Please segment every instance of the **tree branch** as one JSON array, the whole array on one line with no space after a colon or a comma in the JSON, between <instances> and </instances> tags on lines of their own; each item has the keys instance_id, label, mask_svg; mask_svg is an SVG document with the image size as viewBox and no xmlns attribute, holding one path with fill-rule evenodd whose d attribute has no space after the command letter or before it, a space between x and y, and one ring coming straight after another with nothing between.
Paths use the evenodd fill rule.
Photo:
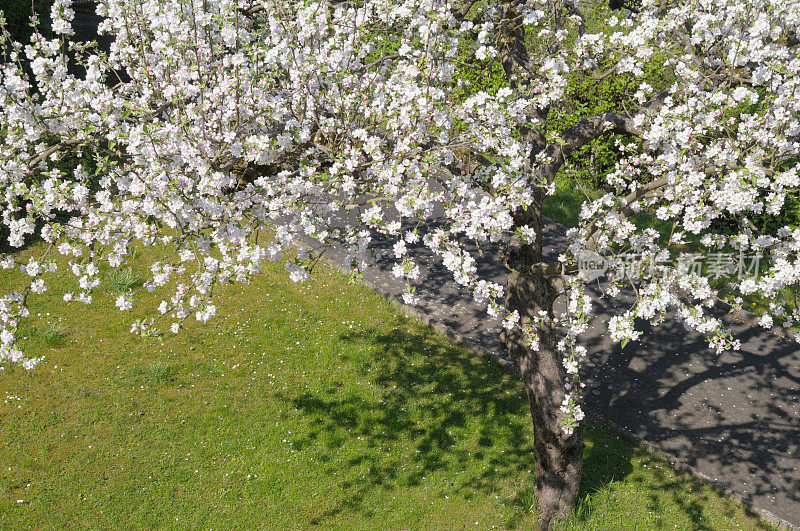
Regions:
<instances>
[{"instance_id":1,"label":"tree branch","mask_svg":"<svg viewBox=\"0 0 800 531\"><path fill-rule=\"evenodd\" d=\"M539 183L551 183L557 172L571 154L592 141L606 134L628 134L640 136L642 132L635 126L633 118L628 114L608 112L601 115L597 115L587 118L563 131L542 150L548 161L537 167L534 182ZM640 108L638 112L658 110L662 105L670 92L663 91ZM534 159L540 152L532 151L530 162L532 166L536 163Z\"/></svg>"}]
</instances>

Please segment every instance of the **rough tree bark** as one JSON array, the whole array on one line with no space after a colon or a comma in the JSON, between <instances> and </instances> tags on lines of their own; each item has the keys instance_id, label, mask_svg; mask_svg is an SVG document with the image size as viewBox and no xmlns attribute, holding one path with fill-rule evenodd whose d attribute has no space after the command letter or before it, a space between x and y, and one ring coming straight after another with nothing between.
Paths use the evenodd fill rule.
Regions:
<instances>
[{"instance_id":1,"label":"rough tree bark","mask_svg":"<svg viewBox=\"0 0 800 531\"><path fill-rule=\"evenodd\" d=\"M540 348L533 350L521 327L516 327L506 335L507 348L512 359L519 367L529 401L534 430L535 473L534 484L535 502L540 512L536 525L541 529L549 529L555 519L566 517L577 502L583 463L583 433L580 425L569 436L563 431L559 417L561 404L565 396L565 370L562 364L562 357L556 346L556 331L551 324L546 323L537 327ZM545 194L541 190L533 205L525 212L516 216L515 226L527 225L535 229L538 236L535 243L525 243L515 235L506 247L504 259L511 269L507 280L506 307L519 313L523 327L530 324L543 310L549 318L553 316L553 306L558 294L553 277L529 274L533 266L542 262L542 204Z\"/></svg>"}]
</instances>

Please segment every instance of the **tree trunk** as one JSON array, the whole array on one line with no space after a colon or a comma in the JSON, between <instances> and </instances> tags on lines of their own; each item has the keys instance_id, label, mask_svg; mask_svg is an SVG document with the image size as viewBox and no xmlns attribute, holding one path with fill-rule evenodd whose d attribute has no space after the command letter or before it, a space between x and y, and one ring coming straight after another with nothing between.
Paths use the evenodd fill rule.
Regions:
<instances>
[{"instance_id":1,"label":"tree trunk","mask_svg":"<svg viewBox=\"0 0 800 531\"><path fill-rule=\"evenodd\" d=\"M558 295L552 276L530 276L531 266L542 261L542 217L541 206L545 195L538 189L539 196L527 211L516 216L515 225L519 227L527 225L533 228L537 235L535 242L525 243L515 234L505 249L504 258L511 271L508 277L506 293L506 309L519 312L522 328L516 327L506 335L507 347L511 358L519 367L529 401L534 429L535 472L534 485L535 502L539 513L536 523L540 529L549 529L555 519L566 517L576 504L579 492L583 460L583 441L582 426L576 427L571 435L565 434L560 421L562 415L560 408L565 397L566 370L563 366L563 357L556 347L556 331L549 320L534 327L538 340L538 349L531 348L526 330L543 311L548 317L553 318L553 305Z\"/></svg>"},{"instance_id":2,"label":"tree trunk","mask_svg":"<svg viewBox=\"0 0 800 531\"><path fill-rule=\"evenodd\" d=\"M565 371L562 365L562 355L555 347L555 331L548 325L538 326L539 347L536 351L529 347L522 331L518 327L508 333L506 340L510 355L520 369L530 406L534 429L535 471L534 491L535 501L539 512L537 524L542 529L548 529L554 519L566 517L576 504L580 486L584 447L581 426L576 427L571 435L565 434L560 422L560 407L565 395ZM506 305L508 309L519 311L523 324L529 324L542 309L552 316L552 306L557 293L549 279L524 276L516 272L509 274Z\"/></svg>"}]
</instances>

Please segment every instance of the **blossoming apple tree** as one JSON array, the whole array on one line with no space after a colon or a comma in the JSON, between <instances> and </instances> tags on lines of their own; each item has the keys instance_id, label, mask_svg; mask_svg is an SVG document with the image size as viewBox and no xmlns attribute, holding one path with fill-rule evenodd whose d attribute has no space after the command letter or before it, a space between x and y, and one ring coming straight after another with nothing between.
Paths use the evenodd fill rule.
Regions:
<instances>
[{"instance_id":1,"label":"blossoming apple tree","mask_svg":"<svg viewBox=\"0 0 800 531\"><path fill-rule=\"evenodd\" d=\"M792 325L800 316L789 296L800 279L800 232L785 214L796 205L800 125L798 0L649 0L615 11L594 0L112 0L100 0L96 11L105 18L98 31L114 38L109 50L73 40L71 0L57 0L52 9L54 40L35 32L29 43L3 42L0 69L0 233L10 251L0 257L0 267L24 271L26 282L0 298L0 358L32 369L40 359L22 351L16 335L30 299L45 291L57 264L67 262L75 283L64 300L89 304L102 268L125 266L135 246L153 246L163 253L151 266L145 289L171 288L150 319L132 324L134 333L177 333L187 317L205 321L215 315L214 289L219 283L244 282L260 271L263 260L282 260L292 280L303 281L323 249L335 243L347 247L355 274L366 265L373 235L394 238L395 274L408 280L405 302L414 304L417 272L412 244L419 241L439 256L456 281L504 322L509 353L520 370L530 402L535 434L535 494L543 528L575 506L583 461L580 364L588 349L579 340L593 305L576 265L588 253L614 266L632 252L642 267L600 285L606 296L615 297L625 285L635 287L636 303L610 320L608 333L621 343L638 339L635 318L657 323L671 317L708 336L711 349L737 349L737 341L709 311L718 297L704 269L674 268L668 261L677 249L761 254L762 266L726 286L734 297L762 295L773 301L762 323ZM558 262L543 261L542 215L560 169L578 149L608 135L618 137L620 157L600 199L586 202ZM559 127L552 119L567 105L569 79L619 79L628 90L613 109ZM504 241L505 287L477 275L473 244ZM473 90L460 75L464 68L495 69L504 81L492 90ZM634 214L648 212L672 228L667 235L634 221ZM671 73L671 81L653 87L644 77L654 67ZM35 239L42 252L24 260L14 251ZM134 292L115 300L123 312L137 302ZM781 223L758 223L767 216Z\"/></svg>"}]
</instances>

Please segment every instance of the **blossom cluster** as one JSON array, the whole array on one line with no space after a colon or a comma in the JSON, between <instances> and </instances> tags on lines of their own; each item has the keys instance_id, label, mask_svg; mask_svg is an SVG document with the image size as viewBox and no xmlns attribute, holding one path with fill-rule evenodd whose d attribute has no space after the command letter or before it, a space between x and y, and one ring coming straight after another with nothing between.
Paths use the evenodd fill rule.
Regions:
<instances>
[{"instance_id":1,"label":"blossom cluster","mask_svg":"<svg viewBox=\"0 0 800 531\"><path fill-rule=\"evenodd\" d=\"M73 41L71 0L58 0L52 5L53 40L36 31L26 44L3 39L0 72L0 234L11 248L19 249L38 237L45 243L41 255L22 262L17 252L0 256L0 268L20 270L25 282L0 298L0 358L35 366L21 351L16 334L30 299L45 291L59 263L75 278L63 300L89 304L105 269L127 267L135 247L151 247L161 252L141 290L169 289L153 318L133 324L135 333L177 332L189 316L204 322L215 315L214 294L217 285L245 281L261 271L264 260L283 261L291 280L304 281L321 253L334 242L344 246L356 275L366 266L376 233L393 240L394 274L409 283L403 300L415 303L419 270L415 250L421 245L437 254L453 277L509 329L528 325L518 312L503 307L504 288L481 277L475 262L482 245L515 236L533 248L541 243L542 232L518 215L553 192L555 171L578 140L625 132L642 140L622 147L623 156L606 179L610 193L585 204L561 261L568 264L587 250L610 258L633 252L650 264L661 261L670 248L691 245L704 251L760 254L764 268L734 284L741 295L763 295L775 301L769 313L789 324L798 322L797 310L779 301L781 295L800 282L800 229L786 226L766 234L756 229L750 218L784 212L799 184L800 136L800 57L796 43L800 4L795 0L701 0L679 3L644 0L638 15L604 12L607 27L598 26L578 1L480 2L466 15L461 5L444 0L365 0L357 3L322 0L100 0L96 10L104 19L98 31L113 38L109 50ZM638 285L636 305L610 320L609 333L617 341L637 340L636 317L658 323L669 313L707 336L716 350L737 347L721 322L706 313L716 296L703 272L671 269ZM579 367L587 349L579 344L591 307L578 279L571 277L567 310L543 325L564 331L562 340L547 346L529 329L530 347L560 351L566 376L562 425L569 432L581 421ZM552 132L549 110L567 101L570 75L618 75L632 91L624 109L588 121L571 135ZM507 85L491 90L466 90L459 68L494 62L507 66ZM507 42L515 30L527 34L524 64L509 67ZM673 228L668 238L635 222L633 214L648 212ZM643 80L653 66L676 73L662 88ZM122 312L137 305L137 292L131 290L114 301ZM605 294L616 297L621 285L612 281ZM719 229L733 222L741 229L736 234Z\"/></svg>"}]
</instances>

